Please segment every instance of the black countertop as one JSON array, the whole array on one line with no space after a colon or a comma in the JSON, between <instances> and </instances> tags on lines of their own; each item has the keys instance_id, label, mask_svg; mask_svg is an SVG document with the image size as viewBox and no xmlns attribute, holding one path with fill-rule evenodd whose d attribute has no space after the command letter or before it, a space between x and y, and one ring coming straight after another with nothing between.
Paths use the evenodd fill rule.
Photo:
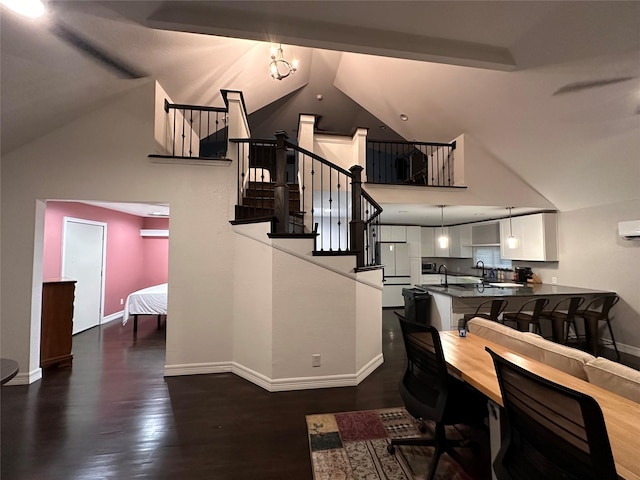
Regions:
<instances>
[{"instance_id":1,"label":"black countertop","mask_svg":"<svg viewBox=\"0 0 640 480\"><path fill-rule=\"evenodd\" d=\"M605 290L597 290L575 287L559 285L543 284L523 284L519 287L498 287L482 284L454 284L447 287L440 285L418 285L419 288L433 293L446 295L455 298L507 297L553 296L556 295L594 295L616 293Z\"/></svg>"}]
</instances>

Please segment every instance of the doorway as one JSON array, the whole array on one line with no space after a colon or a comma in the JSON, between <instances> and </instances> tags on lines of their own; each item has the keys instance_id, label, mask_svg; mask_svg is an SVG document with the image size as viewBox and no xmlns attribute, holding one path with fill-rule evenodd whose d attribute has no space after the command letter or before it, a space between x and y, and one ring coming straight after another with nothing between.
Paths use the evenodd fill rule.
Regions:
<instances>
[{"instance_id":1,"label":"doorway","mask_svg":"<svg viewBox=\"0 0 640 480\"><path fill-rule=\"evenodd\" d=\"M62 277L76 280L73 322L73 335L101 324L104 305L104 290L106 254L106 223L68 217L64 217L62 237L62 252L61 273Z\"/></svg>"}]
</instances>

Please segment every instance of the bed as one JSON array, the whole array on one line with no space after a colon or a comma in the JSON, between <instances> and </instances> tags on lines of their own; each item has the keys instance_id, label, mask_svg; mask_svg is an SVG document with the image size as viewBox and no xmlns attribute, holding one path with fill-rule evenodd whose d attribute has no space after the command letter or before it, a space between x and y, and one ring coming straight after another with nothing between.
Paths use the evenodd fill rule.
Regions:
<instances>
[{"instance_id":1,"label":"bed","mask_svg":"<svg viewBox=\"0 0 640 480\"><path fill-rule=\"evenodd\" d=\"M167 291L168 283L163 284L157 285L145 288L132 293L126 299L123 315L122 324L126 325L130 317L133 316L134 323L133 330L134 336L137 332L138 315L157 315L158 327L160 329L160 321L162 316L167 314Z\"/></svg>"}]
</instances>

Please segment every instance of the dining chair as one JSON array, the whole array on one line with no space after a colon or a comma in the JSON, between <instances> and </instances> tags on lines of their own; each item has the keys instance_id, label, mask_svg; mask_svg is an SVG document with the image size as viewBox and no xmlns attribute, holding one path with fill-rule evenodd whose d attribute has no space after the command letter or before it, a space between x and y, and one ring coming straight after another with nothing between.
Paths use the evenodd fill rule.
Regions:
<instances>
[{"instance_id":1,"label":"dining chair","mask_svg":"<svg viewBox=\"0 0 640 480\"><path fill-rule=\"evenodd\" d=\"M578 344L579 342L579 336L575 321L575 316L578 309L584 301L584 297L574 296L562 299L556 303L551 311L542 311L540 315L540 319L547 319L551 322L552 332L552 340L558 343L568 344L570 330L572 327Z\"/></svg>"},{"instance_id":2,"label":"dining chair","mask_svg":"<svg viewBox=\"0 0 640 480\"><path fill-rule=\"evenodd\" d=\"M514 323L516 328L521 331L529 331L530 325L533 325L534 330L538 333L541 333L539 322L540 315L549 302L549 298L544 297L534 298L525 302L517 312L503 312L502 323ZM532 313L525 313L530 311Z\"/></svg>"},{"instance_id":3,"label":"dining chair","mask_svg":"<svg viewBox=\"0 0 640 480\"><path fill-rule=\"evenodd\" d=\"M617 347L611 326L610 311L619 302L619 297L614 294L595 297L584 309L576 311L576 316L584 319L585 323L585 333L587 348L590 353L597 356L599 348L599 330L598 326L599 322L604 321L608 329L611 341L603 341L612 345L616 353L616 357L619 362L620 354ZM599 310L597 306L601 301L602 304Z\"/></svg>"},{"instance_id":4,"label":"dining chair","mask_svg":"<svg viewBox=\"0 0 640 480\"><path fill-rule=\"evenodd\" d=\"M614 480L618 478L604 419L600 406L594 398L539 376L499 356L489 348L485 347L493 359L504 406L502 419L504 427L501 445L493 464L497 480L528 480L551 479L582 480Z\"/></svg>"},{"instance_id":5,"label":"dining chair","mask_svg":"<svg viewBox=\"0 0 640 480\"><path fill-rule=\"evenodd\" d=\"M409 414L424 423L431 421L435 423L434 433L433 437L419 437L392 439L388 447L389 453L395 453L395 445L431 446L435 449L426 479L432 480L435 476L439 460L443 453L447 453L454 458L458 457L453 447L465 446L464 441L447 439L444 426L461 424L474 425L482 425L486 416L486 398L476 390L449 375L438 331L430 325L410 321L398 312L394 312L399 319L407 357L407 366L399 387L400 395Z\"/></svg>"},{"instance_id":6,"label":"dining chair","mask_svg":"<svg viewBox=\"0 0 640 480\"><path fill-rule=\"evenodd\" d=\"M473 314L464 314L463 319L463 327L466 328L467 322L473 318L478 317L494 321L499 322L499 317L506 308L508 303L505 299L497 298L495 299L487 300L480 303ZM489 312L486 311L488 305L490 305Z\"/></svg>"}]
</instances>

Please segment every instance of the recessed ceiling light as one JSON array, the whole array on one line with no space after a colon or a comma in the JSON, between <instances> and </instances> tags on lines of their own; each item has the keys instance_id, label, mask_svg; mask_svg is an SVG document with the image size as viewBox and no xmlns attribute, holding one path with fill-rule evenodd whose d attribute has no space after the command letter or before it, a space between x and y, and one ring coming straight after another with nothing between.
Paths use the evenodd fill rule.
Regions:
<instances>
[{"instance_id":1,"label":"recessed ceiling light","mask_svg":"<svg viewBox=\"0 0 640 480\"><path fill-rule=\"evenodd\" d=\"M385 125L381 125L380 124L379 129L384 130L387 128Z\"/></svg>"},{"instance_id":2,"label":"recessed ceiling light","mask_svg":"<svg viewBox=\"0 0 640 480\"><path fill-rule=\"evenodd\" d=\"M407 115L403 113L404 114L400 114L400 116L401 120L406 121L408 120L408 116Z\"/></svg>"}]
</instances>

